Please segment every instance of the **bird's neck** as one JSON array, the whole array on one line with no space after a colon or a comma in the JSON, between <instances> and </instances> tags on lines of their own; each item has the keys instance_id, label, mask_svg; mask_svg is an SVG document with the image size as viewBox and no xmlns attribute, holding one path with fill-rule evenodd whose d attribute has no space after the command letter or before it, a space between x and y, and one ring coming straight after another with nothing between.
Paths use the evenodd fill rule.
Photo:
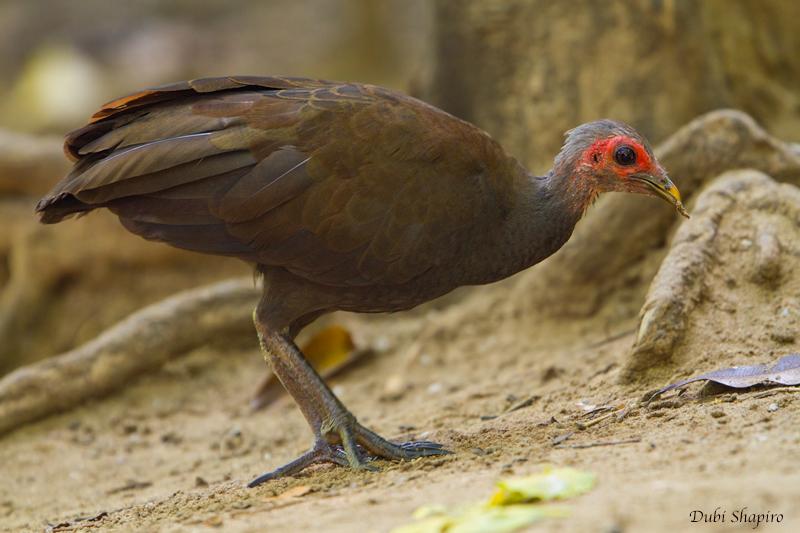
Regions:
<instances>
[{"instance_id":1,"label":"bird's neck","mask_svg":"<svg viewBox=\"0 0 800 533\"><path fill-rule=\"evenodd\" d=\"M545 259L561 248L570 237L576 224L596 195L590 190L580 187L582 182L579 178L557 174L552 171L544 176L534 176L520 166L517 182L516 202L506 217L505 221L487 244L487 248L493 257L491 269L486 271L479 283L487 283L508 277Z\"/></svg>"},{"instance_id":2,"label":"bird's neck","mask_svg":"<svg viewBox=\"0 0 800 533\"><path fill-rule=\"evenodd\" d=\"M576 224L596 197L596 193L588 187L582 186L585 182L578 177L552 171L543 176L535 176L526 172L525 178L522 182L520 200L515 207L509 219L508 231L517 235L521 247L527 242L531 250L526 267L539 262L559 250L570 237Z\"/></svg>"},{"instance_id":3,"label":"bird's neck","mask_svg":"<svg viewBox=\"0 0 800 533\"><path fill-rule=\"evenodd\" d=\"M573 226L583 215L590 206L594 203L600 192L595 181L592 177L558 169L552 169L543 178L532 178L545 181L547 193L541 193L553 198L549 205L554 217L557 211L561 215L570 219L574 219Z\"/></svg>"}]
</instances>

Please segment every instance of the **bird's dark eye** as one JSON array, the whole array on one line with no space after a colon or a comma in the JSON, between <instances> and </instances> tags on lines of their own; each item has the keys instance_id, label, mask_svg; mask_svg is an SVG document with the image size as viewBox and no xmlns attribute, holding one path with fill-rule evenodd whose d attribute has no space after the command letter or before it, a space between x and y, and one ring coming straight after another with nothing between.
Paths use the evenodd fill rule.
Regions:
<instances>
[{"instance_id":1,"label":"bird's dark eye","mask_svg":"<svg viewBox=\"0 0 800 533\"><path fill-rule=\"evenodd\" d=\"M636 153L633 148L627 145L622 145L615 150L614 155L614 159L616 163L622 166L627 166L632 165L636 163Z\"/></svg>"}]
</instances>

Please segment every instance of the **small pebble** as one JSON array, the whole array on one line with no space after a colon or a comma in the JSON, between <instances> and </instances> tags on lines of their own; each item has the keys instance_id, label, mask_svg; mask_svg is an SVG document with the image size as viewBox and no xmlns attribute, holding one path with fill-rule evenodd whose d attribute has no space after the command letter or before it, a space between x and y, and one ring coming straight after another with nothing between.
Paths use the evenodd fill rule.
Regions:
<instances>
[{"instance_id":1,"label":"small pebble","mask_svg":"<svg viewBox=\"0 0 800 533\"><path fill-rule=\"evenodd\" d=\"M443 387L441 383L435 382L429 385L427 389L427 393L431 395L433 395L437 394L442 391Z\"/></svg>"},{"instance_id":2,"label":"small pebble","mask_svg":"<svg viewBox=\"0 0 800 533\"><path fill-rule=\"evenodd\" d=\"M794 342L796 338L795 332L790 328L784 328L770 333L770 338L775 341L784 344L788 344Z\"/></svg>"},{"instance_id":3,"label":"small pebble","mask_svg":"<svg viewBox=\"0 0 800 533\"><path fill-rule=\"evenodd\" d=\"M725 416L726 416L724 411L718 409L716 410L715 410L710 413L713 418L721 418Z\"/></svg>"},{"instance_id":4,"label":"small pebble","mask_svg":"<svg viewBox=\"0 0 800 533\"><path fill-rule=\"evenodd\" d=\"M218 449L230 451L239 449L244 444L244 438L242 434L241 429L237 427L233 427L224 435L219 445Z\"/></svg>"},{"instance_id":5,"label":"small pebble","mask_svg":"<svg viewBox=\"0 0 800 533\"><path fill-rule=\"evenodd\" d=\"M779 408L778 404L776 403L772 403L767 407L768 412L774 412L778 410Z\"/></svg>"},{"instance_id":6,"label":"small pebble","mask_svg":"<svg viewBox=\"0 0 800 533\"><path fill-rule=\"evenodd\" d=\"M381 352L387 351L391 346L391 342L388 337L381 336L375 339L373 346L376 351Z\"/></svg>"},{"instance_id":7,"label":"small pebble","mask_svg":"<svg viewBox=\"0 0 800 533\"><path fill-rule=\"evenodd\" d=\"M160 438L161 442L169 444L179 444L184 440L177 432L171 431L164 434L162 434Z\"/></svg>"}]
</instances>

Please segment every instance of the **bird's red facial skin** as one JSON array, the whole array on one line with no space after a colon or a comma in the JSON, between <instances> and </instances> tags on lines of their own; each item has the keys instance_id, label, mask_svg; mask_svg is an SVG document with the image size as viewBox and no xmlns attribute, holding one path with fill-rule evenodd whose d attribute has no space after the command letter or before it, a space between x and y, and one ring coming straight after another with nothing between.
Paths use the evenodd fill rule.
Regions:
<instances>
[{"instance_id":1,"label":"bird's red facial skin","mask_svg":"<svg viewBox=\"0 0 800 533\"><path fill-rule=\"evenodd\" d=\"M596 140L584 153L580 164L595 177L593 185L597 192L613 191L644 192L643 186L634 180L629 180L629 176L639 173L653 174L657 175L663 172L639 140L623 135L619 135L613 137ZM616 149L622 145L626 145L633 149L636 155L636 162L630 165L621 165L616 162L614 156Z\"/></svg>"},{"instance_id":2,"label":"bird's red facial skin","mask_svg":"<svg viewBox=\"0 0 800 533\"><path fill-rule=\"evenodd\" d=\"M649 154L639 141L627 136L620 135L595 141L584 153L583 164L590 167L596 171L610 170L621 177L625 177L636 173L653 171L653 162ZM614 161L614 151L621 145L629 145L636 154L636 163L628 166L621 166Z\"/></svg>"}]
</instances>

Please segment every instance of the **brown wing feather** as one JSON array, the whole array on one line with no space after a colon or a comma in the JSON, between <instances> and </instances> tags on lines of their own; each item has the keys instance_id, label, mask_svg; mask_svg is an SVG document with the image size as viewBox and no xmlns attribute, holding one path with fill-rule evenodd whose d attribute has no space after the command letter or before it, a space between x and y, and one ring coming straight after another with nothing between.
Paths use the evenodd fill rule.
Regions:
<instances>
[{"instance_id":1,"label":"brown wing feather","mask_svg":"<svg viewBox=\"0 0 800 533\"><path fill-rule=\"evenodd\" d=\"M144 237L203 252L234 255L266 265L279 266L311 281L334 286L404 283L431 269L455 260L478 230L501 219L512 205L514 185L506 169L514 162L482 131L423 103L377 87L291 78L232 77L196 80L141 92L106 104L87 126L68 135L64 149L78 160L74 170L37 206L44 221L57 221L67 214L105 206L119 215L128 229Z\"/></svg>"}]
</instances>

